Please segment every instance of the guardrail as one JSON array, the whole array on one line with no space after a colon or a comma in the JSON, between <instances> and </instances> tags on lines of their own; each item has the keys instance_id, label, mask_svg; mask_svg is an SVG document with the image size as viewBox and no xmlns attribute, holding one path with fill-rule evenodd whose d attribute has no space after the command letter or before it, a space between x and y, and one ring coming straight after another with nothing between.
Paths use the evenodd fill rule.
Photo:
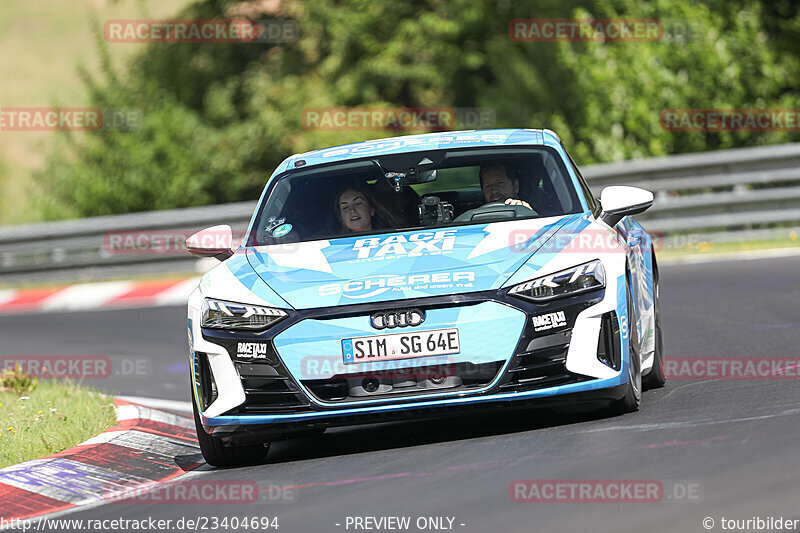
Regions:
<instances>
[{"instance_id":1,"label":"guardrail","mask_svg":"<svg viewBox=\"0 0 800 533\"><path fill-rule=\"evenodd\" d=\"M181 239L200 229L217 224L229 224L232 228L245 230L257 202L240 202L220 205L97 217L75 220L0 227L0 284L37 283L53 281L84 281L141 275L163 275L194 272L198 260L186 253ZM122 242L114 242L114 238L120 238Z\"/></svg>"},{"instance_id":2,"label":"guardrail","mask_svg":"<svg viewBox=\"0 0 800 533\"><path fill-rule=\"evenodd\" d=\"M800 229L800 143L669 156L607 164L584 166L582 171L595 194L599 195L603 187L616 184L640 186L656 193L654 206L638 218L647 229L678 236L665 242L666 246L689 242L686 233L691 232L694 241L762 240L784 236ZM127 253L115 249L108 237L144 232L152 238L164 235L182 236L211 225L228 224L237 229L245 229L256 202L241 202L221 205L100 217L79 220L0 227L0 283L9 284L91 280L105 278L168 274L195 271L198 260L175 248L179 243L169 243L172 248L156 253Z\"/></svg>"},{"instance_id":3,"label":"guardrail","mask_svg":"<svg viewBox=\"0 0 800 533\"><path fill-rule=\"evenodd\" d=\"M646 228L666 233L715 230L719 232L744 231L766 224L800 224L800 143L678 155L617 163L587 166L582 171L593 190L598 192L605 186L623 184L637 186L653 191L657 196L652 208L638 218Z\"/></svg>"}]
</instances>

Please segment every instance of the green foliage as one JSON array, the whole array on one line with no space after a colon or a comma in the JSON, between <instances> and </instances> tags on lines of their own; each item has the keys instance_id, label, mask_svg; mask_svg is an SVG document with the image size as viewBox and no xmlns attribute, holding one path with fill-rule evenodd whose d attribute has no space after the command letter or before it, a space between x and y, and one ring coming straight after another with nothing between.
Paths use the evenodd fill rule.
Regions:
<instances>
[{"instance_id":1,"label":"green foliage","mask_svg":"<svg viewBox=\"0 0 800 533\"><path fill-rule=\"evenodd\" d=\"M665 131L660 124L660 110L679 108L800 108L798 51L795 45L799 19L792 0L784 0L765 7L753 1L652 0L644 3L622 0L512 2L508 0L418 0L387 2L317 0L303 3L296 0L279 3L281 9L254 18L293 18L299 22L300 40L287 44L151 44L122 74L110 63L105 42L98 38L104 75L101 80L86 78L87 88L96 107L135 108L144 113L140 129L132 132L99 132L78 136L66 134L54 145L43 179L49 194L48 217L96 215L207 204L256 198L273 168L289 154L396 133L388 132L312 131L302 129L301 115L304 108L333 106L482 107L495 109L498 127L548 127L557 131L580 164L796 140L796 133L694 133ZM670 36L657 42L514 42L508 36L508 23L515 18L577 18L681 19L693 28L690 37ZM238 4L259 5L248 2L201 0L175 18L223 18Z\"/></svg>"},{"instance_id":2,"label":"green foliage","mask_svg":"<svg viewBox=\"0 0 800 533\"><path fill-rule=\"evenodd\" d=\"M38 379L21 370L20 364L16 364L13 369L7 368L0 371L0 391L11 390L18 396L22 396L31 392L35 389L38 383Z\"/></svg>"}]
</instances>

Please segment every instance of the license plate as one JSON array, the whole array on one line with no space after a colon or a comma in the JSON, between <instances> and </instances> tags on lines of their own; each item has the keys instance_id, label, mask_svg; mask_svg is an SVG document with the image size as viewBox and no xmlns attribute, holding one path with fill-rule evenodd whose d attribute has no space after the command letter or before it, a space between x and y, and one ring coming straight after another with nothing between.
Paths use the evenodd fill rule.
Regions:
<instances>
[{"instance_id":1,"label":"license plate","mask_svg":"<svg viewBox=\"0 0 800 533\"><path fill-rule=\"evenodd\" d=\"M435 356L455 354L460 352L459 332L457 328L442 329L342 339L343 362L347 364L369 362L383 360L394 360L430 356Z\"/></svg>"}]
</instances>

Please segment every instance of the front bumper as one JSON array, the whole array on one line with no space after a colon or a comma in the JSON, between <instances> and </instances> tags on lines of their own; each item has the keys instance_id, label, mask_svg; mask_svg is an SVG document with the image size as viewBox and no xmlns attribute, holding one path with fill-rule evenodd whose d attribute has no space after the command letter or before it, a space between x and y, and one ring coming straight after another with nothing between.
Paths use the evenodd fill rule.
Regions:
<instances>
[{"instance_id":1,"label":"front bumper","mask_svg":"<svg viewBox=\"0 0 800 533\"><path fill-rule=\"evenodd\" d=\"M619 398L626 381L622 372L619 327L615 311L605 313L591 356L608 366L608 377L589 376L568 370L566 360L576 322L581 314L606 298L602 290L540 304L509 297L504 291L489 291L464 295L407 300L377 306L373 304L299 311L260 334L200 329L204 345L221 347L223 354L193 353L192 363L203 426L212 434L224 439L274 439L309 429L408 418L430 418L478 407L483 409L504 408L512 404L540 403L563 395L565 401L573 402L586 397L611 400ZM347 394L341 384L371 372L349 373L349 369L328 366L324 379L307 374L297 358L316 343L324 343L317 353L331 353L330 342L343 339L341 325L359 316L362 321L374 311L396 308L423 308L431 316L450 316L466 309L481 310L468 316L492 315L483 325L476 323L478 337L466 343L466 368L432 358L420 358L434 363L423 367L416 360L413 372L421 382L445 368L453 374L460 374L459 381L440 388L425 386L368 396ZM217 383L216 388L239 387L244 393L244 401L223 412L208 417L205 410L216 400L208 391L212 378L206 358L223 355L234 365L236 383ZM563 311L564 324L537 331L530 317ZM259 359L238 357L239 343L265 343L269 346ZM393 378L405 370L402 364L392 369ZM325 327L335 323L330 339L326 339ZM337 388L338 393L325 396L324 391ZM304 339L310 339L313 331L313 343L304 345ZM500 321L492 325L492 316ZM461 379L468 375L475 380Z\"/></svg>"},{"instance_id":2,"label":"front bumper","mask_svg":"<svg viewBox=\"0 0 800 533\"><path fill-rule=\"evenodd\" d=\"M514 394L509 393L420 402L409 405L394 404L354 409L301 413L290 415L260 415L243 417L223 416L205 420L203 424L207 431L224 442L240 444L278 440L304 434L316 429L408 420L424 420L458 416L476 412L487 413L515 408L541 408L545 407L591 405L619 400L624 396L627 383L618 383L620 378L613 378Z\"/></svg>"}]
</instances>

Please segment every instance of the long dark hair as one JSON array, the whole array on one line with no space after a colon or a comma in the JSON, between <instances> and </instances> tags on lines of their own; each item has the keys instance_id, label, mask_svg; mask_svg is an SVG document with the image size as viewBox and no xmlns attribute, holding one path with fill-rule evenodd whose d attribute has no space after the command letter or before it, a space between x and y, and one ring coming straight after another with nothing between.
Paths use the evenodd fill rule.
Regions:
<instances>
[{"instance_id":1,"label":"long dark hair","mask_svg":"<svg viewBox=\"0 0 800 533\"><path fill-rule=\"evenodd\" d=\"M382 229L394 227L389 223L393 218L384 205L375 198L370 189L369 185L357 182L344 184L337 189L333 199L333 204L336 222L344 232L346 228L342 219L340 205L340 198L347 190L352 190L363 195L368 204L374 211L374 215L372 215L372 229Z\"/></svg>"}]
</instances>

